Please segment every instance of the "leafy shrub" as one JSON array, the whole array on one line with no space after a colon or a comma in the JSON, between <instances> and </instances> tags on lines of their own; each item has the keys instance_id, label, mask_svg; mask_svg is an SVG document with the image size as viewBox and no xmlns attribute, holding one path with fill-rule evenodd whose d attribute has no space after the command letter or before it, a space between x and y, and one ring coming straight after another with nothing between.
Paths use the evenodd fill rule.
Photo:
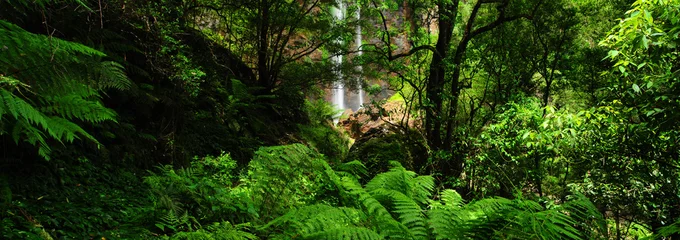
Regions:
<instances>
[{"instance_id":1,"label":"leafy shrub","mask_svg":"<svg viewBox=\"0 0 680 240\"><path fill-rule=\"evenodd\" d=\"M268 220L286 213L291 207L299 207L321 201L334 202L333 191L336 187L326 173L328 165L321 156L315 151L302 144L292 144L283 146L263 147L258 150L250 163L246 174L241 180L241 185L233 191L240 191L247 192L252 199L253 203L258 211L260 220Z\"/></svg>"},{"instance_id":2,"label":"leafy shrub","mask_svg":"<svg viewBox=\"0 0 680 240\"><path fill-rule=\"evenodd\" d=\"M220 223L214 223L204 228L191 232L180 232L176 234L171 237L165 237L165 239L182 240L182 239L191 240L203 239L208 240L244 240L249 239L251 240L258 239L256 236L246 231L249 224L233 225L228 222L222 222Z\"/></svg>"},{"instance_id":3,"label":"leafy shrub","mask_svg":"<svg viewBox=\"0 0 680 240\"><path fill-rule=\"evenodd\" d=\"M156 218L159 220L156 225L160 230L167 232L192 231L200 228L201 224L224 221L245 221L253 212L247 197L231 190L233 175L232 171L236 168L236 162L227 154L223 154L217 157L205 157L201 159L195 159L188 168L174 169L169 165L161 167L158 174L153 173L144 180L150 188L152 197L156 211Z\"/></svg>"},{"instance_id":4,"label":"leafy shrub","mask_svg":"<svg viewBox=\"0 0 680 240\"><path fill-rule=\"evenodd\" d=\"M342 113L342 110L337 109L331 104L323 100L305 100L304 111L306 112L311 124L314 125L324 125L330 122L337 116Z\"/></svg>"},{"instance_id":5,"label":"leafy shrub","mask_svg":"<svg viewBox=\"0 0 680 240\"><path fill-rule=\"evenodd\" d=\"M42 180L43 186L37 186L35 182L30 181L26 183L21 181L23 176L9 175L13 197L11 202L0 214L0 238L7 239L49 239L45 236L56 239L86 239L103 237L112 239L129 238L139 238L146 235L150 232L146 228L153 225L153 206L147 194L147 189L136 172L132 172L128 169L106 165L95 165L83 158L79 164L73 163L59 167L52 178L42 177L35 175L28 177ZM53 160L49 164L56 164L60 161Z\"/></svg>"},{"instance_id":6,"label":"leafy shrub","mask_svg":"<svg viewBox=\"0 0 680 240\"><path fill-rule=\"evenodd\" d=\"M313 126L303 125L298 125L301 138L309 145L325 156L332 162L341 162L346 156L349 149L349 139L337 130L325 125L317 125Z\"/></svg>"},{"instance_id":7,"label":"leafy shrub","mask_svg":"<svg viewBox=\"0 0 680 240\"><path fill-rule=\"evenodd\" d=\"M391 133L387 133L377 128L376 131L369 132L363 137L357 140L352 146L347 156L346 160L358 160L364 164L369 170L369 176L372 177L378 174L389 170L391 161L397 161L403 166L410 170L422 171L424 166L415 166L414 162L422 162L417 160L422 159L426 159L428 155L427 149L424 142L419 139L423 138L416 132L412 130L407 134Z\"/></svg>"}]
</instances>

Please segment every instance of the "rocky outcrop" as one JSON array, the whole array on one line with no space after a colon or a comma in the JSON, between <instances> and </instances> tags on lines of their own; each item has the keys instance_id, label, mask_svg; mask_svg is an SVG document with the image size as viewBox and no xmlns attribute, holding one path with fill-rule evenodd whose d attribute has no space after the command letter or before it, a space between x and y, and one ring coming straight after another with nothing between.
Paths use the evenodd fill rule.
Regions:
<instances>
[{"instance_id":1,"label":"rocky outcrop","mask_svg":"<svg viewBox=\"0 0 680 240\"><path fill-rule=\"evenodd\" d=\"M358 139L373 129L382 129L385 131L393 132L398 129L403 132L404 129L413 128L418 128L419 125L417 121L407 115L404 109L402 101L390 101L380 106L370 106L360 109L356 112L352 112L351 109L346 110L343 116L347 116L347 118L340 120L338 125L346 130L353 139Z\"/></svg>"},{"instance_id":2,"label":"rocky outcrop","mask_svg":"<svg viewBox=\"0 0 680 240\"><path fill-rule=\"evenodd\" d=\"M355 141L351 147L345 161L360 160L369 170L368 180L375 174L389 170L389 161L396 161L402 164L406 168L418 172L422 172L424 166L418 166L414 163L427 162L423 160L428 159L428 152L424 139L418 130L416 130L417 122L413 121L407 121L403 113L403 102L397 101L391 101L378 108L371 108L361 109L355 113L348 112L348 118L339 122L339 127L343 127Z\"/></svg>"}]
</instances>

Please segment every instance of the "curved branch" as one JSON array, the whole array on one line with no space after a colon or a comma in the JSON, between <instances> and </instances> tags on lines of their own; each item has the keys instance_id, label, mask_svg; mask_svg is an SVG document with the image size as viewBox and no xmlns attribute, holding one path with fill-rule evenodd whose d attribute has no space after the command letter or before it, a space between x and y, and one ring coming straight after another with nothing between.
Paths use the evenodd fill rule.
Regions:
<instances>
[{"instance_id":1,"label":"curved branch","mask_svg":"<svg viewBox=\"0 0 680 240\"><path fill-rule=\"evenodd\" d=\"M391 37L388 30L386 18L385 17L381 10L379 10L376 1L371 1L376 9L378 9L379 14L381 18L383 27L385 33L382 37L382 41L387 44L387 52L388 60L391 61L404 57L412 55L419 51L424 50L430 50L434 54L440 55L436 48L430 45L423 45L411 48L407 53L404 53L393 55L391 47Z\"/></svg>"}]
</instances>

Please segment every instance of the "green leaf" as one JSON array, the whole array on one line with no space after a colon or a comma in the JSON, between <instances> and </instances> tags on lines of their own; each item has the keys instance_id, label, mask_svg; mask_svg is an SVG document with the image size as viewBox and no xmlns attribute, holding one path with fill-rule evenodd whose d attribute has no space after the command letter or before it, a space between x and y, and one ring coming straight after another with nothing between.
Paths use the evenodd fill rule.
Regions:
<instances>
[{"instance_id":1,"label":"green leaf","mask_svg":"<svg viewBox=\"0 0 680 240\"><path fill-rule=\"evenodd\" d=\"M640 93L641 91L640 87L636 84L633 84L632 86L633 90L637 93Z\"/></svg>"},{"instance_id":2,"label":"green leaf","mask_svg":"<svg viewBox=\"0 0 680 240\"><path fill-rule=\"evenodd\" d=\"M532 132L527 131L529 132L524 133L522 137L522 139L526 139L530 134Z\"/></svg>"},{"instance_id":3,"label":"green leaf","mask_svg":"<svg viewBox=\"0 0 680 240\"><path fill-rule=\"evenodd\" d=\"M608 53L608 57L610 58L614 58L618 56L619 55L619 51L615 50L610 50Z\"/></svg>"}]
</instances>

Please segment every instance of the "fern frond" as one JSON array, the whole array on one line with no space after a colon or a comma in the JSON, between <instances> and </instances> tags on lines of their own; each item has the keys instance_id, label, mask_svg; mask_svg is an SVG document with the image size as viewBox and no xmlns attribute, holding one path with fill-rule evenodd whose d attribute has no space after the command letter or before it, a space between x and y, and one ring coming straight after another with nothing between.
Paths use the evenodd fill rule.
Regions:
<instances>
[{"instance_id":1,"label":"fern frond","mask_svg":"<svg viewBox=\"0 0 680 240\"><path fill-rule=\"evenodd\" d=\"M99 101L95 101L84 99L79 95L61 95L63 96L46 97L46 104L50 105L43 108L43 112L63 116L69 120L76 119L92 123L99 123L105 121L117 122L115 118L117 114L112 110L103 106Z\"/></svg>"},{"instance_id":2,"label":"fern frond","mask_svg":"<svg viewBox=\"0 0 680 240\"><path fill-rule=\"evenodd\" d=\"M360 227L340 227L336 228L333 228L311 234L303 235L301 239L337 240L335 239L350 240L375 240L384 239L384 237L372 230L366 228Z\"/></svg>"},{"instance_id":3,"label":"fern frond","mask_svg":"<svg viewBox=\"0 0 680 240\"><path fill-rule=\"evenodd\" d=\"M41 60L60 59L64 60L72 58L73 54L81 54L85 56L93 56L104 57L105 54L92 48L88 47L84 45L43 35L31 33L14 24L0 20L0 41L7 48L0 52L3 59L22 58L22 56L31 57L49 57Z\"/></svg>"},{"instance_id":4,"label":"fern frond","mask_svg":"<svg viewBox=\"0 0 680 240\"><path fill-rule=\"evenodd\" d=\"M369 173L365 165L359 161L357 160L353 160L355 161L346 162L341 164L337 166L337 171L340 171L350 173L356 176L365 176Z\"/></svg>"},{"instance_id":5,"label":"fern frond","mask_svg":"<svg viewBox=\"0 0 680 240\"><path fill-rule=\"evenodd\" d=\"M99 123L103 121L115 121L115 111L102 106L99 91L106 88L127 89L132 85L120 64L113 62L102 62L101 58L106 54L84 45L26 31L14 24L0 20L0 93L0 126L13 129L12 135L17 145L20 140L38 146L38 153L48 160L50 149L47 138L54 139L61 143L68 142L84 137L98 144L94 138L72 120L78 120L88 123ZM52 0L40 0L30 3L39 6ZM73 2L84 3L79 0Z\"/></svg>"},{"instance_id":6,"label":"fern frond","mask_svg":"<svg viewBox=\"0 0 680 240\"><path fill-rule=\"evenodd\" d=\"M97 85L98 89L107 89L111 88L119 90L127 90L131 88L133 84L129 79L126 74L122 65L116 62L107 61L105 62L101 62L100 67L96 73L98 76L99 82L98 80Z\"/></svg>"},{"instance_id":7,"label":"fern frond","mask_svg":"<svg viewBox=\"0 0 680 240\"><path fill-rule=\"evenodd\" d=\"M70 143L77 139L79 139L78 135L82 136L95 143L98 144L100 143L92 136L75 123L59 117L49 117L47 123L49 127L47 130L51 137L60 141L64 140Z\"/></svg>"},{"instance_id":8,"label":"fern frond","mask_svg":"<svg viewBox=\"0 0 680 240\"><path fill-rule=\"evenodd\" d=\"M409 229L405 225L394 219L389 211L373 196L366 189L362 188L358 182L354 179L349 177L343 177L342 180L343 186L350 194L356 196L359 203L367 210L367 214L375 219L379 228L378 232L385 236L398 236L405 239L412 239Z\"/></svg>"},{"instance_id":9,"label":"fern frond","mask_svg":"<svg viewBox=\"0 0 680 240\"><path fill-rule=\"evenodd\" d=\"M392 213L396 215L399 220L408 230L411 236L415 239L426 239L428 235L428 232L426 228L426 217L424 212L419 203L412 198L398 191L385 189L378 189L371 192L372 197L373 196L385 205L389 205Z\"/></svg>"},{"instance_id":10,"label":"fern frond","mask_svg":"<svg viewBox=\"0 0 680 240\"><path fill-rule=\"evenodd\" d=\"M680 220L677 221L669 225L663 227L658 230L658 232L646 238L644 238L645 240L662 239L666 239L666 238L671 236L672 235L680 234Z\"/></svg>"},{"instance_id":11,"label":"fern frond","mask_svg":"<svg viewBox=\"0 0 680 240\"><path fill-rule=\"evenodd\" d=\"M12 93L4 89L0 89L0 113L10 113L14 119L21 119L26 121L31 124L40 126L44 129L50 128L47 124L46 116L41 112L36 109L30 104L24 100L16 96Z\"/></svg>"}]
</instances>

